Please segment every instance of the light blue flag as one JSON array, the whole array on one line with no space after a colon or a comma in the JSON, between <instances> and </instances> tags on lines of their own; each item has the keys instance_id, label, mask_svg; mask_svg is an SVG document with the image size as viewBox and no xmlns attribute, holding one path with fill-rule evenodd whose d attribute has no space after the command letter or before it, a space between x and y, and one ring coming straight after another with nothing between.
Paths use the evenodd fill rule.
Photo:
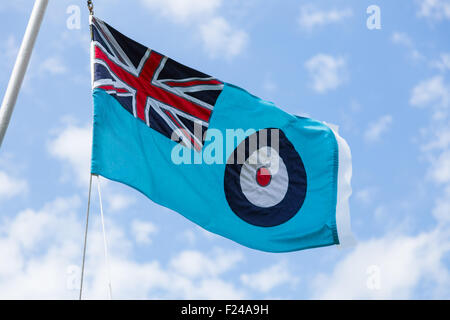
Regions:
<instances>
[{"instance_id":1,"label":"light blue flag","mask_svg":"<svg viewBox=\"0 0 450 320\"><path fill-rule=\"evenodd\" d=\"M99 19L92 18L92 55L94 114L94 128L91 172L135 188L157 203L173 210L209 231L223 236L251 248L273 252L284 252L351 242L348 200L350 194L351 164L350 149L334 128L318 121L289 114L235 86L223 82L174 61L129 39Z\"/></svg>"}]
</instances>

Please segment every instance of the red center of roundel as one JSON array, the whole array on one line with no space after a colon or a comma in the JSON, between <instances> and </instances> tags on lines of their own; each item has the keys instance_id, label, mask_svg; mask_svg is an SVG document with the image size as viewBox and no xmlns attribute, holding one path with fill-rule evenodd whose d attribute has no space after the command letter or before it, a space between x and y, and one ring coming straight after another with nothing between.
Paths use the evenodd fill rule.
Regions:
<instances>
[{"instance_id":1,"label":"red center of roundel","mask_svg":"<svg viewBox=\"0 0 450 320\"><path fill-rule=\"evenodd\" d=\"M269 170L270 169L264 168L266 167L262 167L258 169L256 175L256 179L258 184L263 187L267 186L270 183L272 176Z\"/></svg>"}]
</instances>

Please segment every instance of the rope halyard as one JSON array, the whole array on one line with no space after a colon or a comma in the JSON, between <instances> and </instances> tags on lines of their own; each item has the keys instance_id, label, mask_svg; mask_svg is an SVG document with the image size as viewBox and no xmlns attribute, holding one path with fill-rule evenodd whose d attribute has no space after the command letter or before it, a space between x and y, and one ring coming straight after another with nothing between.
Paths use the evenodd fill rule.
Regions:
<instances>
[{"instance_id":1,"label":"rope halyard","mask_svg":"<svg viewBox=\"0 0 450 320\"><path fill-rule=\"evenodd\" d=\"M100 186L100 178L97 174L97 178L98 194L99 199L100 211L103 237L104 249L105 262L107 270L108 289L109 299L112 300L112 295L111 274L111 270L108 256L108 252L106 235L106 231L104 217L102 200Z\"/></svg>"},{"instance_id":2,"label":"rope halyard","mask_svg":"<svg viewBox=\"0 0 450 320\"><path fill-rule=\"evenodd\" d=\"M100 179L98 175L91 173L90 178L89 186L88 199L86 219L84 239L83 255L82 259L81 276L79 299L80 301L82 298L85 266L86 254L87 242L88 228L91 198L92 182L93 177L97 177L98 195L99 199L100 213L103 237L104 251L107 278L108 282L108 291L109 299L112 300L112 291L110 265L108 256L108 252L106 236L106 231L104 217L102 200L100 188Z\"/></svg>"}]
</instances>

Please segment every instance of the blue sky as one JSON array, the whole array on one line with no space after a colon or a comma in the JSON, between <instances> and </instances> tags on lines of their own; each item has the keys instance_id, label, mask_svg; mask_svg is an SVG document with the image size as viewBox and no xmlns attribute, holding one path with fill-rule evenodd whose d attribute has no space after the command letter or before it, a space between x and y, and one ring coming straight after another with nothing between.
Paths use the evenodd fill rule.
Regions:
<instances>
[{"instance_id":1,"label":"blue sky","mask_svg":"<svg viewBox=\"0 0 450 320\"><path fill-rule=\"evenodd\" d=\"M450 0L384 1L305 1L141 0L137 1L95 0L96 15L132 38L187 65L244 88L263 98L274 102L283 110L339 125L341 135L350 143L353 159L353 194L350 200L353 230L359 242L354 248L340 250L332 247L282 254L271 254L252 250L202 230L181 216L157 205L135 191L117 183L101 180L104 202L114 298L241 298L260 299L361 298L365 299L450 298L450 41ZM0 298L52 298L71 299L77 297L89 172L92 107L90 88L88 17L85 1L61 1L50 3L0 156ZM32 0L0 3L0 90L4 93L32 6ZM86 298L108 298L97 197L94 193L88 248ZM366 8L375 4L381 9L381 29L368 30ZM70 18L76 10L80 7L80 29Z\"/></svg>"}]
</instances>

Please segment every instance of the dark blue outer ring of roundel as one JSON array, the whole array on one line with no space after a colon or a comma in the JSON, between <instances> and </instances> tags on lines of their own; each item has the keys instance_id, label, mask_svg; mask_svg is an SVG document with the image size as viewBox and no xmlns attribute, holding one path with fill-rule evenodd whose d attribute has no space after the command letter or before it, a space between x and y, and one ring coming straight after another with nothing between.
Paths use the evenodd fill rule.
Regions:
<instances>
[{"instance_id":1,"label":"dark blue outer ring of roundel","mask_svg":"<svg viewBox=\"0 0 450 320\"><path fill-rule=\"evenodd\" d=\"M279 225L286 222L298 213L304 202L306 196L307 184L307 178L306 173L302 159L286 136L282 130L278 129L269 128L266 135L268 139L259 139L261 130L246 138L235 150L228 159L225 171L224 184L224 188L227 201L233 212L240 218L250 224L262 227L271 227ZM257 135L257 148L272 145L271 138L272 137L271 130L279 130L279 154L286 166L289 179L289 185L285 197L276 206L265 208L256 206L249 201L242 191L240 180L240 176L242 164L237 163L237 154L238 150L245 150L245 159L247 159L254 150L249 150L249 142L253 135ZM241 145L245 143L245 148Z\"/></svg>"}]
</instances>

